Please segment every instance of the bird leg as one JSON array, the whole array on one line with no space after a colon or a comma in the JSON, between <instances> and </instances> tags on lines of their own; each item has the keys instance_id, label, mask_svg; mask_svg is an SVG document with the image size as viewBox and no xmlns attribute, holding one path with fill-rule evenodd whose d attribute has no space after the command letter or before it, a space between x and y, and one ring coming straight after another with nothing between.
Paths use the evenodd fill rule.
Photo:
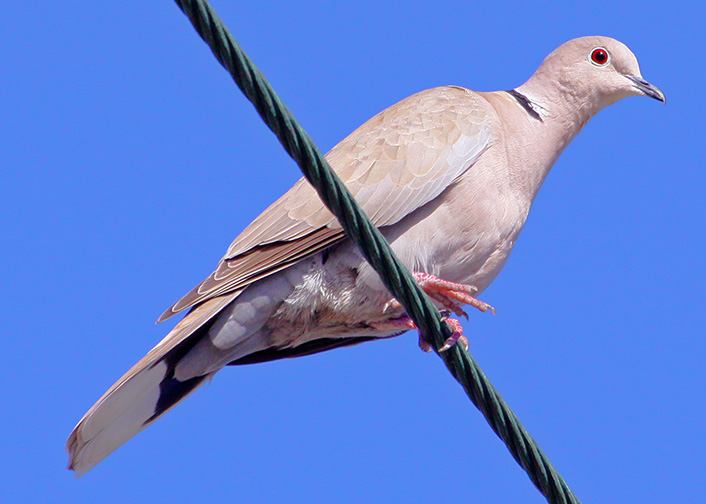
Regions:
<instances>
[{"instance_id":1,"label":"bird leg","mask_svg":"<svg viewBox=\"0 0 706 504\"><path fill-rule=\"evenodd\" d=\"M445 308L442 312L444 319L452 330L452 334L444 343L439 352L445 351L452 347L459 341L465 350L469 349L468 341L463 332L460 322L455 319L449 318L451 311L458 316L468 317L467 313L461 308L462 304L468 304L483 312L490 311L495 314L495 310L492 306L473 297L478 290L475 286L446 281L430 274L414 271L413 276L424 292L439 303ZM394 319L374 325L381 329L412 329L417 327L407 315L403 315ZM383 312L384 313L403 307L394 297L384 305ZM431 351L431 344L419 333L419 347L426 352Z\"/></svg>"},{"instance_id":2,"label":"bird leg","mask_svg":"<svg viewBox=\"0 0 706 504\"><path fill-rule=\"evenodd\" d=\"M459 316L464 316L467 320L469 315L460 307L464 304L468 304L478 309L483 312L490 311L494 314L497 314L495 310L492 306L473 297L472 294L476 293L478 289L471 285L467 285L443 280L430 274L419 272L414 272L413 276L425 293L438 302L445 308ZM401 308L401 304L394 297L384 305L383 314L395 309Z\"/></svg>"},{"instance_id":3,"label":"bird leg","mask_svg":"<svg viewBox=\"0 0 706 504\"><path fill-rule=\"evenodd\" d=\"M459 342L466 351L469 349L468 339L463 335L463 330L459 321L455 319L449 318L450 312L443 310L442 313L443 319L450 327L452 331L452 335L445 340L444 344L439 350L439 352L446 351ZM402 316L382 322L371 324L374 328L385 331L398 329L403 330L414 329L418 329L416 325L408 315L404 314ZM426 352L431 352L431 343L425 339L420 330L418 343L420 348Z\"/></svg>"},{"instance_id":4,"label":"bird leg","mask_svg":"<svg viewBox=\"0 0 706 504\"><path fill-rule=\"evenodd\" d=\"M463 334L463 329L460 323L457 319L449 318L450 314L447 310L442 310L442 322L446 322L450 328L452 332L451 336L445 340L444 344L438 350L440 353L446 351L458 343L460 343L464 350L468 352L469 344L467 339ZM420 330L419 335L419 347L426 352L431 352L431 344L423 335Z\"/></svg>"},{"instance_id":5,"label":"bird leg","mask_svg":"<svg viewBox=\"0 0 706 504\"><path fill-rule=\"evenodd\" d=\"M406 313L396 318L370 324L374 328L381 331L397 331L395 330L405 331L411 329L419 329L416 325ZM431 346L422 335L421 330L419 333L419 345L422 350L426 352L431 352Z\"/></svg>"}]
</instances>

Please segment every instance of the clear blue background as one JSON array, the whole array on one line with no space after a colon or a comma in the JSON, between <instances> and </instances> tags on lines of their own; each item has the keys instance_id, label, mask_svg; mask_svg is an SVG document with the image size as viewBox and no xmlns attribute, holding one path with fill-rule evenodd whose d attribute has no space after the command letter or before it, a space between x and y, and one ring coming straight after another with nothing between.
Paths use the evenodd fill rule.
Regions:
<instances>
[{"instance_id":1,"label":"clear blue background","mask_svg":"<svg viewBox=\"0 0 706 504\"><path fill-rule=\"evenodd\" d=\"M64 439L87 408L174 324L153 325L160 312L206 276L240 230L299 177L297 169L172 2L35 2L7 2L0 24L0 256L2 321L0 447L0 501L21 503L288 502L314 503L545 502L436 357L418 351L415 334L301 359L229 369L78 481L65 468ZM473 312L465 326L474 356L584 503L706 502L704 450L705 221L704 120L706 97L704 8L700 2L400 2L241 2L218 0L213 3L237 38L324 152L379 110L423 88L453 83L479 90L508 89L523 83L550 51L569 38L600 33L621 39L637 54L645 77L666 91L668 106L646 98L630 98L600 113L564 153L546 182L508 266L483 298L498 308L497 317Z\"/></svg>"}]
</instances>

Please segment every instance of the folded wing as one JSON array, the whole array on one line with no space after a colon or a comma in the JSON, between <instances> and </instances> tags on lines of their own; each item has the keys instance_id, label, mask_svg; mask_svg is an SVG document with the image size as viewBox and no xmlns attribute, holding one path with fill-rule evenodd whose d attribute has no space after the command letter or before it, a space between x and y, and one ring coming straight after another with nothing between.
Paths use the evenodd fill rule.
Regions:
<instances>
[{"instance_id":1,"label":"folded wing","mask_svg":"<svg viewBox=\"0 0 706 504\"><path fill-rule=\"evenodd\" d=\"M412 96L387 109L369 120L343 140L326 155L327 160L377 227L391 226L436 197L472 165L490 144L485 108L477 102L483 98L468 90L456 87L445 87L427 90ZM158 322L213 297L243 288L252 282L274 273L309 255L331 246L344 238L338 222L321 201L312 186L301 178L295 185L251 223L233 242L213 273L161 315Z\"/></svg>"}]
</instances>

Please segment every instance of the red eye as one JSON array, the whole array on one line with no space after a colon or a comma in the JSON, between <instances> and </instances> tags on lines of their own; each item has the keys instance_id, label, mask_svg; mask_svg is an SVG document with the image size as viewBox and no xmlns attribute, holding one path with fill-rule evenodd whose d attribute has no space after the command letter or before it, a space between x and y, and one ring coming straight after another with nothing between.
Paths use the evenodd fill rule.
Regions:
<instances>
[{"instance_id":1,"label":"red eye","mask_svg":"<svg viewBox=\"0 0 706 504\"><path fill-rule=\"evenodd\" d=\"M601 48L597 48L592 51L591 56L592 61L599 65L605 65L608 60L608 54L606 50Z\"/></svg>"}]
</instances>

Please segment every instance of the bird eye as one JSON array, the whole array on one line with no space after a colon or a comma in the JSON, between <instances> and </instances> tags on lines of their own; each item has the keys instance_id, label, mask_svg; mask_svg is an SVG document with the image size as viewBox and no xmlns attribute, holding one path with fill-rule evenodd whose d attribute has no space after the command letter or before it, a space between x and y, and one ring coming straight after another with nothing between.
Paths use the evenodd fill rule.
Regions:
<instances>
[{"instance_id":1,"label":"bird eye","mask_svg":"<svg viewBox=\"0 0 706 504\"><path fill-rule=\"evenodd\" d=\"M603 66L608 63L608 54L606 50L602 48L597 48L592 51L591 56L591 61L598 65Z\"/></svg>"}]
</instances>

